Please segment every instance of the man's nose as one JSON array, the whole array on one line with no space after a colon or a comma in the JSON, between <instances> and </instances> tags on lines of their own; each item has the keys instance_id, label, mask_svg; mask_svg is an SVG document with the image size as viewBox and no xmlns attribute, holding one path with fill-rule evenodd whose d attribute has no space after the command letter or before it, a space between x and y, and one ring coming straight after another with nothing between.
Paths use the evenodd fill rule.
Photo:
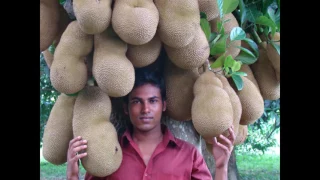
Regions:
<instances>
[{"instance_id":1,"label":"man's nose","mask_svg":"<svg viewBox=\"0 0 320 180\"><path fill-rule=\"evenodd\" d=\"M145 114L146 114L150 112L150 108L149 103L145 102L144 104L143 102L142 113Z\"/></svg>"}]
</instances>

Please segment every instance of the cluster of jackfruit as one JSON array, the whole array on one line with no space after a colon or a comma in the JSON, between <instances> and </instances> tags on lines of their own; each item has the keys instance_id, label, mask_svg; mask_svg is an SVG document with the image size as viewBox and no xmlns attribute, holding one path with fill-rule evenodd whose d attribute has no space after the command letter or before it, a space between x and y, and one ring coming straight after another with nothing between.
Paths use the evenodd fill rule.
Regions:
<instances>
[{"instance_id":1,"label":"cluster of jackfruit","mask_svg":"<svg viewBox=\"0 0 320 180\"><path fill-rule=\"evenodd\" d=\"M46 61L50 70L50 79L54 88L61 93L51 112L44 134L43 143L43 154L48 161L54 164L61 164L66 162L68 145L71 139L79 135L88 140L87 156L81 160L84 167L91 174L102 177L113 173L120 166L122 159L122 152L117 138L116 131L110 120L111 106L110 97L122 97L126 95L132 90L135 79L134 69L149 66L159 58L162 48L167 55L164 59L164 76L166 84L167 100L167 109L166 114L174 120L183 121L192 120L196 131L206 140L208 147L212 142L212 138L222 134L228 135L227 129L233 125L236 136L235 145L243 143L247 135L247 125L252 123L261 117L264 111L263 95L270 92L262 91L265 74L261 73L257 62L256 72L252 73L246 77L242 77L244 84L242 91L237 90L233 82L222 74L215 73L206 68L200 71L210 56L210 46L200 25L200 12L205 12L210 23L212 31L217 31L217 22L220 18L216 0L177 0L173 1L165 0L147 0L143 1L135 0L99 0L93 1L73 0L73 9L76 20L71 20L63 7L59 4L59 0L40 0L40 51L44 53ZM229 13L224 17L231 20L224 24L225 33L230 33L232 28L240 26L233 14ZM225 55L230 55L234 58L239 54L240 49L229 46ZM53 54L48 50L52 44L56 47ZM234 45L241 46L241 41L237 40ZM94 82L90 81L93 76Z\"/></svg>"}]
</instances>

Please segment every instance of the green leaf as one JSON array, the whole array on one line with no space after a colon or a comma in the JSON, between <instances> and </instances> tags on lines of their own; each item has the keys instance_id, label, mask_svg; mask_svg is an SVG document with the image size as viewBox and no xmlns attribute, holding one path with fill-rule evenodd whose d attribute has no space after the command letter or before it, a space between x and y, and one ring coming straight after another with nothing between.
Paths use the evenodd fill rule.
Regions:
<instances>
[{"instance_id":1,"label":"green leaf","mask_svg":"<svg viewBox=\"0 0 320 180\"><path fill-rule=\"evenodd\" d=\"M257 61L257 57L254 56L253 53L252 54L249 50L250 53L248 53L248 51L242 49L246 49L242 47L240 48L241 50L238 56L234 58L236 59L235 60L241 61L244 64L252 64Z\"/></svg>"},{"instance_id":2,"label":"green leaf","mask_svg":"<svg viewBox=\"0 0 320 180\"><path fill-rule=\"evenodd\" d=\"M224 0L223 3L223 13L226 14L230 13L236 9L239 3L239 1L237 0Z\"/></svg>"},{"instance_id":3,"label":"green leaf","mask_svg":"<svg viewBox=\"0 0 320 180\"><path fill-rule=\"evenodd\" d=\"M257 18L255 23L258 24L271 27L272 31L271 34L272 32L272 37L276 31L276 25L272 20L265 16L261 16Z\"/></svg>"},{"instance_id":4,"label":"green leaf","mask_svg":"<svg viewBox=\"0 0 320 180\"><path fill-rule=\"evenodd\" d=\"M227 75L229 73L229 69L230 68L226 67L224 69Z\"/></svg>"},{"instance_id":5,"label":"green leaf","mask_svg":"<svg viewBox=\"0 0 320 180\"><path fill-rule=\"evenodd\" d=\"M275 14L275 22L277 26L279 32L280 30L280 11L279 8Z\"/></svg>"},{"instance_id":6,"label":"green leaf","mask_svg":"<svg viewBox=\"0 0 320 180\"><path fill-rule=\"evenodd\" d=\"M220 34L224 34L224 29L223 22L222 21L218 21L217 24L218 33Z\"/></svg>"},{"instance_id":7,"label":"green leaf","mask_svg":"<svg viewBox=\"0 0 320 180\"><path fill-rule=\"evenodd\" d=\"M226 50L226 43L228 36L229 35L223 35L216 43L211 46L210 47L210 53L212 56L217 54L224 53Z\"/></svg>"},{"instance_id":8,"label":"green leaf","mask_svg":"<svg viewBox=\"0 0 320 180\"><path fill-rule=\"evenodd\" d=\"M218 57L219 58L215 60L210 66L212 68L217 68L222 67L224 63L225 57L226 56L222 55Z\"/></svg>"},{"instance_id":9,"label":"green leaf","mask_svg":"<svg viewBox=\"0 0 320 180\"><path fill-rule=\"evenodd\" d=\"M257 45L252 39L248 38L244 38L243 41L245 41L253 50L256 57L259 57L259 50Z\"/></svg>"},{"instance_id":10,"label":"green leaf","mask_svg":"<svg viewBox=\"0 0 320 180\"><path fill-rule=\"evenodd\" d=\"M230 67L231 68L234 64L236 62L232 57L231 55L228 55L225 60L224 63L224 67Z\"/></svg>"},{"instance_id":11,"label":"green leaf","mask_svg":"<svg viewBox=\"0 0 320 180\"><path fill-rule=\"evenodd\" d=\"M231 76L236 86L239 91L243 89L243 81L241 77L241 76L235 74L231 75Z\"/></svg>"},{"instance_id":12,"label":"green leaf","mask_svg":"<svg viewBox=\"0 0 320 180\"><path fill-rule=\"evenodd\" d=\"M253 23L257 20L255 19L263 15L261 11L258 10L256 5L252 4L253 5L249 5L246 10L247 10L246 12L248 21L253 22Z\"/></svg>"},{"instance_id":13,"label":"green leaf","mask_svg":"<svg viewBox=\"0 0 320 180\"><path fill-rule=\"evenodd\" d=\"M231 68L234 73L233 74L237 71L240 70L241 66L241 63L238 61L234 61L234 62Z\"/></svg>"},{"instance_id":14,"label":"green leaf","mask_svg":"<svg viewBox=\"0 0 320 180\"><path fill-rule=\"evenodd\" d=\"M264 15L265 13L266 15L268 8L272 7L270 5L275 1L273 0L264 0L262 12Z\"/></svg>"},{"instance_id":15,"label":"green leaf","mask_svg":"<svg viewBox=\"0 0 320 180\"><path fill-rule=\"evenodd\" d=\"M62 5L64 5L66 0L59 0L59 3Z\"/></svg>"},{"instance_id":16,"label":"green leaf","mask_svg":"<svg viewBox=\"0 0 320 180\"><path fill-rule=\"evenodd\" d=\"M202 29L205 34L208 41L209 41L209 39L211 32L211 27L209 23L206 18L201 18L200 20L200 24Z\"/></svg>"},{"instance_id":17,"label":"green leaf","mask_svg":"<svg viewBox=\"0 0 320 180\"><path fill-rule=\"evenodd\" d=\"M49 46L49 52L52 54L54 54L55 50L55 48L54 44L53 44Z\"/></svg>"},{"instance_id":18,"label":"green leaf","mask_svg":"<svg viewBox=\"0 0 320 180\"><path fill-rule=\"evenodd\" d=\"M246 76L247 76L247 73L243 72L234 72L233 75Z\"/></svg>"},{"instance_id":19,"label":"green leaf","mask_svg":"<svg viewBox=\"0 0 320 180\"><path fill-rule=\"evenodd\" d=\"M231 30L230 35L230 39L231 41L240 40L244 40L242 39L246 38L246 36L245 32L242 28L238 27L235 27Z\"/></svg>"},{"instance_id":20,"label":"green leaf","mask_svg":"<svg viewBox=\"0 0 320 180\"><path fill-rule=\"evenodd\" d=\"M275 23L276 23L275 10L273 8L269 7L267 10L268 15L271 20Z\"/></svg>"},{"instance_id":21,"label":"green leaf","mask_svg":"<svg viewBox=\"0 0 320 180\"><path fill-rule=\"evenodd\" d=\"M224 15L223 8L224 4L223 6L224 2L224 0L217 0L217 6L218 4L220 18L222 19Z\"/></svg>"},{"instance_id":22,"label":"green leaf","mask_svg":"<svg viewBox=\"0 0 320 180\"><path fill-rule=\"evenodd\" d=\"M201 18L207 19L207 14L206 16L205 12L200 12L200 18L203 19Z\"/></svg>"},{"instance_id":23,"label":"green leaf","mask_svg":"<svg viewBox=\"0 0 320 180\"><path fill-rule=\"evenodd\" d=\"M270 40L271 45L276 49L279 55L280 55L280 46L277 44L271 41Z\"/></svg>"},{"instance_id":24,"label":"green leaf","mask_svg":"<svg viewBox=\"0 0 320 180\"><path fill-rule=\"evenodd\" d=\"M240 15L241 19L240 17L240 23L242 28L244 28L244 22L245 22L247 18L246 15L246 11L247 11L244 3L243 0L239 0Z\"/></svg>"}]
</instances>

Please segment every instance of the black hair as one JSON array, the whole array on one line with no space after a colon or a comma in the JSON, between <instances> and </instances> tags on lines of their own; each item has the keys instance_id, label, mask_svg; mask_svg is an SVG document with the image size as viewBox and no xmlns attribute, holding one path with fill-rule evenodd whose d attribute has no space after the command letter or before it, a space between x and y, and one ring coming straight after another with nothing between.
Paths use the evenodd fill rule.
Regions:
<instances>
[{"instance_id":1,"label":"black hair","mask_svg":"<svg viewBox=\"0 0 320 180\"><path fill-rule=\"evenodd\" d=\"M151 84L159 88L161 93L162 101L165 101L166 99L166 91L165 84L163 76L163 74L160 69L152 69L147 67L145 68L139 68L135 69L135 80L134 85L132 90L133 90L138 87L147 84ZM124 103L128 104L128 98L130 94L130 93L123 98Z\"/></svg>"}]
</instances>

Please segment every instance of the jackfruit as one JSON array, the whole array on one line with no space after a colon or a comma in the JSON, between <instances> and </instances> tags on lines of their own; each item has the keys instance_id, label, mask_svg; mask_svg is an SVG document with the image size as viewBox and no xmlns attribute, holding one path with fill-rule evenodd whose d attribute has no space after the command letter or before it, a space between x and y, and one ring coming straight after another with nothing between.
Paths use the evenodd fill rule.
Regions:
<instances>
[{"instance_id":1,"label":"jackfruit","mask_svg":"<svg viewBox=\"0 0 320 180\"><path fill-rule=\"evenodd\" d=\"M100 33L107 29L108 26L110 25L112 12L111 6L112 0L95 0L91 1L85 0L74 0L73 3L73 7L74 13L82 31L88 34L92 34L92 35Z\"/></svg>"},{"instance_id":2,"label":"jackfruit","mask_svg":"<svg viewBox=\"0 0 320 180\"><path fill-rule=\"evenodd\" d=\"M69 146L69 142L73 137L72 123L74 104L75 104L76 96L68 96L64 94L60 94L57 99L51 111L46 125L44 130L43 139L43 157L49 162L56 165L60 165L67 162L67 154Z\"/></svg>"},{"instance_id":3,"label":"jackfruit","mask_svg":"<svg viewBox=\"0 0 320 180\"><path fill-rule=\"evenodd\" d=\"M115 0L112 16L112 25L115 31L122 40L129 44L136 45L140 45L148 43L155 36L159 22L159 13L157 8L152 0L143 0L145 1L137 0Z\"/></svg>"},{"instance_id":4,"label":"jackfruit","mask_svg":"<svg viewBox=\"0 0 320 180\"><path fill-rule=\"evenodd\" d=\"M239 127L238 134L237 132L236 138L234 142L235 147L237 145L243 144L245 141L247 137L248 133L248 126L246 125L241 125L240 123Z\"/></svg>"},{"instance_id":5,"label":"jackfruit","mask_svg":"<svg viewBox=\"0 0 320 180\"><path fill-rule=\"evenodd\" d=\"M200 12L204 12L206 14L208 22L209 21L210 21L219 16L219 9L217 4L217 0L198 0L199 4L199 8Z\"/></svg>"},{"instance_id":6,"label":"jackfruit","mask_svg":"<svg viewBox=\"0 0 320 180\"><path fill-rule=\"evenodd\" d=\"M252 64L251 67L260 89L261 94L264 100L276 100L280 98L280 83L277 79L276 77L276 73L271 63L268 59L268 57L265 50L261 48L259 49L260 55L256 63Z\"/></svg>"},{"instance_id":7,"label":"jackfruit","mask_svg":"<svg viewBox=\"0 0 320 180\"><path fill-rule=\"evenodd\" d=\"M40 0L40 52L41 52L49 48L56 36L58 31L58 25L60 16L59 9L59 1L55 0Z\"/></svg>"},{"instance_id":8,"label":"jackfruit","mask_svg":"<svg viewBox=\"0 0 320 180\"><path fill-rule=\"evenodd\" d=\"M166 87L166 94L167 98L166 103L166 111L167 115L176 120L181 121L191 120L191 108L194 97L193 90L193 86L196 80L199 76L197 69L191 70L187 70L176 67L168 58L166 64L164 75Z\"/></svg>"},{"instance_id":9,"label":"jackfruit","mask_svg":"<svg viewBox=\"0 0 320 180\"><path fill-rule=\"evenodd\" d=\"M135 75L134 68L130 60L126 57L127 45L124 41L121 40L113 30L111 26L107 30L100 34L94 35L94 46L93 67L92 72L95 79L97 83L101 90L107 94L112 97L121 97L126 95L132 90L134 83L135 79Z\"/></svg>"},{"instance_id":10,"label":"jackfruit","mask_svg":"<svg viewBox=\"0 0 320 180\"><path fill-rule=\"evenodd\" d=\"M259 86L253 73L251 67L247 64L242 64L240 69L239 71L247 73L247 76L246 77L256 86L259 91L260 91Z\"/></svg>"},{"instance_id":11,"label":"jackfruit","mask_svg":"<svg viewBox=\"0 0 320 180\"><path fill-rule=\"evenodd\" d=\"M264 102L262 96L257 88L252 81L250 81L247 77L241 76L240 77L242 78L243 82L243 86L242 90L237 90L233 81L233 80L228 79L228 80L230 84L237 94L240 100L242 107L242 113L241 117L240 122L241 125L245 125L252 124L262 116L264 111Z\"/></svg>"},{"instance_id":12,"label":"jackfruit","mask_svg":"<svg viewBox=\"0 0 320 180\"><path fill-rule=\"evenodd\" d=\"M93 36L85 33L81 29L76 19L70 23L61 38L59 44L55 50L54 55L54 59L51 66L50 79L53 86L56 90L62 93L68 94L72 94L77 92L84 88L87 81L87 69L84 61L86 57L91 51L93 48Z\"/></svg>"},{"instance_id":13,"label":"jackfruit","mask_svg":"<svg viewBox=\"0 0 320 180\"><path fill-rule=\"evenodd\" d=\"M194 94L195 96L192 105L192 121L195 128L198 133L207 141L212 141L212 138L217 136L221 134L228 129L232 125L233 121L233 111L231 101L228 94L222 87L222 83L219 78L217 78L213 72L207 70L207 71L200 75L200 76L196 81L194 85Z\"/></svg>"},{"instance_id":14,"label":"jackfruit","mask_svg":"<svg viewBox=\"0 0 320 180\"><path fill-rule=\"evenodd\" d=\"M210 52L210 48L207 40L205 35L200 26L198 26L198 28L195 34L195 37L187 46L179 48L173 48L166 45L164 45L166 51L168 56L173 63L178 67L184 69L192 69L197 68L204 64L205 61L209 58Z\"/></svg>"},{"instance_id":15,"label":"jackfruit","mask_svg":"<svg viewBox=\"0 0 320 180\"><path fill-rule=\"evenodd\" d=\"M197 0L173 0L175 1L167 0L154 0L156 6L159 12L159 18L160 16L158 28L159 36L163 43L173 48L180 48L188 45L194 38L197 32L197 29L200 24L200 17L199 4Z\"/></svg>"},{"instance_id":16,"label":"jackfruit","mask_svg":"<svg viewBox=\"0 0 320 180\"><path fill-rule=\"evenodd\" d=\"M145 44L141 45L134 45L128 44L128 49L126 53L127 58L130 60L134 67L141 68L149 65L156 61L156 60L160 54L161 49L162 47L162 43L160 39L157 34L156 34L152 40Z\"/></svg>"},{"instance_id":17,"label":"jackfruit","mask_svg":"<svg viewBox=\"0 0 320 180\"><path fill-rule=\"evenodd\" d=\"M233 113L233 128L235 135L237 134L240 120L241 118L242 112L242 108L240 100L237 94L233 88L231 86L228 81L226 77L222 75L217 75L219 74L215 75L219 78L223 85L223 89L226 91L229 96L232 105ZM227 129L227 131L222 134L229 137L229 132Z\"/></svg>"},{"instance_id":18,"label":"jackfruit","mask_svg":"<svg viewBox=\"0 0 320 180\"><path fill-rule=\"evenodd\" d=\"M231 13L229 13L224 15L223 19L226 20L230 19L231 20L225 23L224 24L224 28L225 34L228 34L229 36L227 39L226 43L227 45L230 44L230 34L233 28L238 27L239 27L239 24L237 20L233 14ZM234 46L241 46L241 40L236 40L232 42L232 45L226 48L226 54L225 56L231 55L234 58L239 55L240 51L240 49ZM218 32L217 22L221 20L220 16L219 16L211 21L210 22L211 28L211 32ZM222 54L217 54L213 57L217 58Z\"/></svg>"},{"instance_id":19,"label":"jackfruit","mask_svg":"<svg viewBox=\"0 0 320 180\"><path fill-rule=\"evenodd\" d=\"M98 86L86 86L79 94L75 102L73 121L73 129L74 137L81 136L85 140L87 140L87 150L86 148L87 155L81 159L81 163L86 171L91 174L98 177L104 177L109 175L116 171L119 168L122 161L122 150L117 137L116 129L110 121L111 109L111 101L108 95L103 92Z\"/></svg>"}]
</instances>

